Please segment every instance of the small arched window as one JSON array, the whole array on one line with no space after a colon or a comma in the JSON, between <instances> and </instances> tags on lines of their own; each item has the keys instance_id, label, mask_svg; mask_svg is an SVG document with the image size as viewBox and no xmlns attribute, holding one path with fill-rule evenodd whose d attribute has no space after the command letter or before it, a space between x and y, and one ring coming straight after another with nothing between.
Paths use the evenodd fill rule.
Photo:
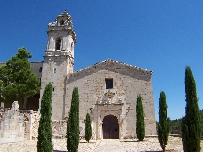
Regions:
<instances>
[{"instance_id":1,"label":"small arched window","mask_svg":"<svg viewBox=\"0 0 203 152\"><path fill-rule=\"evenodd\" d=\"M55 50L60 50L61 46L61 38L59 37L57 38L56 39Z\"/></svg>"},{"instance_id":2,"label":"small arched window","mask_svg":"<svg viewBox=\"0 0 203 152\"><path fill-rule=\"evenodd\" d=\"M61 20L60 23L60 25L64 25L64 20Z\"/></svg>"},{"instance_id":3,"label":"small arched window","mask_svg":"<svg viewBox=\"0 0 203 152\"><path fill-rule=\"evenodd\" d=\"M56 73L56 68L53 68L53 73Z\"/></svg>"},{"instance_id":4,"label":"small arched window","mask_svg":"<svg viewBox=\"0 0 203 152\"><path fill-rule=\"evenodd\" d=\"M73 41L71 44L71 51L73 51Z\"/></svg>"}]
</instances>

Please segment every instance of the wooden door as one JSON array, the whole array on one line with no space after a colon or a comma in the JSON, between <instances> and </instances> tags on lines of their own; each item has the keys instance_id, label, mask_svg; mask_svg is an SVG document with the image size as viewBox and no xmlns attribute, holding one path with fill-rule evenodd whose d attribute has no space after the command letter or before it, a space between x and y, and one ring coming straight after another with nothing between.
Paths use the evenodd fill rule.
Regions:
<instances>
[{"instance_id":1,"label":"wooden door","mask_svg":"<svg viewBox=\"0 0 203 152\"><path fill-rule=\"evenodd\" d=\"M112 115L107 115L109 116L105 116L103 120L103 127L102 125L103 131L103 139L119 139L119 126L118 121L116 117Z\"/></svg>"}]
</instances>

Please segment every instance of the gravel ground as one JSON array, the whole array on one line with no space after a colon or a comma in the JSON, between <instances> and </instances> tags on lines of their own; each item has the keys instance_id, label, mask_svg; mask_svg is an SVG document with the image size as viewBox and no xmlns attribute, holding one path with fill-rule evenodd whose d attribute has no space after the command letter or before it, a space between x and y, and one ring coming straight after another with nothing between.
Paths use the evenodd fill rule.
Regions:
<instances>
[{"instance_id":1,"label":"gravel ground","mask_svg":"<svg viewBox=\"0 0 203 152\"><path fill-rule=\"evenodd\" d=\"M162 151L157 138L145 138L143 142L139 142L135 139L131 140L132 139L120 140L111 139L105 140L93 140L88 143L86 141L82 140L80 142L78 152L130 152L158 152ZM0 144L0 152L36 152L37 150L36 146L37 142L36 140L27 140L23 142L14 143ZM167 148L166 146L167 152L183 152L182 146L182 142L181 138L177 137L169 137ZM53 139L53 143L54 151L57 152L65 152L67 151L66 144L66 139ZM201 146L203 151L203 141L201 141Z\"/></svg>"}]
</instances>

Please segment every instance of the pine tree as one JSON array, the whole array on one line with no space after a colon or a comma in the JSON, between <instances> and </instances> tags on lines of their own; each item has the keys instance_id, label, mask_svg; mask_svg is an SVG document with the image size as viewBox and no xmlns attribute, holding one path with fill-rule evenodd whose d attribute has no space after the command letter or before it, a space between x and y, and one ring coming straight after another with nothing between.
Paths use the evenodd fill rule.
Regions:
<instances>
[{"instance_id":1,"label":"pine tree","mask_svg":"<svg viewBox=\"0 0 203 152\"><path fill-rule=\"evenodd\" d=\"M182 121L182 139L184 152L200 152L201 132L200 116L200 112L198 104L198 100L196 90L196 85L192 72L191 68L187 66L185 70L185 87L186 99L185 116Z\"/></svg>"},{"instance_id":2,"label":"pine tree","mask_svg":"<svg viewBox=\"0 0 203 152\"><path fill-rule=\"evenodd\" d=\"M40 90L39 83L40 83L39 78L35 75L31 69L29 60L27 59L31 58L31 53L26 50L26 48L19 48L17 54L7 61L4 65L0 67L0 102L10 102L22 100L24 101L23 108L24 109L26 109L27 98L33 96Z\"/></svg>"},{"instance_id":3,"label":"pine tree","mask_svg":"<svg viewBox=\"0 0 203 152\"><path fill-rule=\"evenodd\" d=\"M37 148L37 152L51 152L53 151L52 138L52 128L51 124L52 108L51 103L52 105L52 84L50 83L46 85L43 96L41 102L41 107L40 111L41 117L39 122L38 135Z\"/></svg>"},{"instance_id":4,"label":"pine tree","mask_svg":"<svg viewBox=\"0 0 203 152\"><path fill-rule=\"evenodd\" d=\"M137 97L136 113L137 122L136 123L136 129L137 139L138 137L139 141L143 141L143 140L145 136L145 129L144 116L144 112L143 110L142 99L140 95Z\"/></svg>"},{"instance_id":5,"label":"pine tree","mask_svg":"<svg viewBox=\"0 0 203 152\"><path fill-rule=\"evenodd\" d=\"M72 94L71 106L70 108L68 120L67 125L67 136L66 134L67 140L67 146L68 152L76 152L78 151L79 139L79 101L78 88L76 87L74 87Z\"/></svg>"},{"instance_id":6,"label":"pine tree","mask_svg":"<svg viewBox=\"0 0 203 152\"><path fill-rule=\"evenodd\" d=\"M85 131L85 140L89 143L90 138L91 140L92 134L92 130L90 116L88 112L86 115Z\"/></svg>"},{"instance_id":7,"label":"pine tree","mask_svg":"<svg viewBox=\"0 0 203 152\"><path fill-rule=\"evenodd\" d=\"M166 144L167 146L168 139L170 128L170 121L168 117L167 119L167 109L166 96L164 92L163 91L160 93L159 104L159 122L157 127L158 127L157 131L158 133L158 137L160 145L164 152L165 152Z\"/></svg>"}]
</instances>

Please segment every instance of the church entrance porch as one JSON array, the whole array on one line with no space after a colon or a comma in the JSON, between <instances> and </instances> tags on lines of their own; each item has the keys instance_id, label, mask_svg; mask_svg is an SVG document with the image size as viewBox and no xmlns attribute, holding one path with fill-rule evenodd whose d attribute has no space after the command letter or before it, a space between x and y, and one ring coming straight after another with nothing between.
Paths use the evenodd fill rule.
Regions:
<instances>
[{"instance_id":1,"label":"church entrance porch","mask_svg":"<svg viewBox=\"0 0 203 152\"><path fill-rule=\"evenodd\" d=\"M119 139L119 126L117 117L112 115L108 115L104 117L103 122L102 128L103 130L103 139Z\"/></svg>"}]
</instances>

